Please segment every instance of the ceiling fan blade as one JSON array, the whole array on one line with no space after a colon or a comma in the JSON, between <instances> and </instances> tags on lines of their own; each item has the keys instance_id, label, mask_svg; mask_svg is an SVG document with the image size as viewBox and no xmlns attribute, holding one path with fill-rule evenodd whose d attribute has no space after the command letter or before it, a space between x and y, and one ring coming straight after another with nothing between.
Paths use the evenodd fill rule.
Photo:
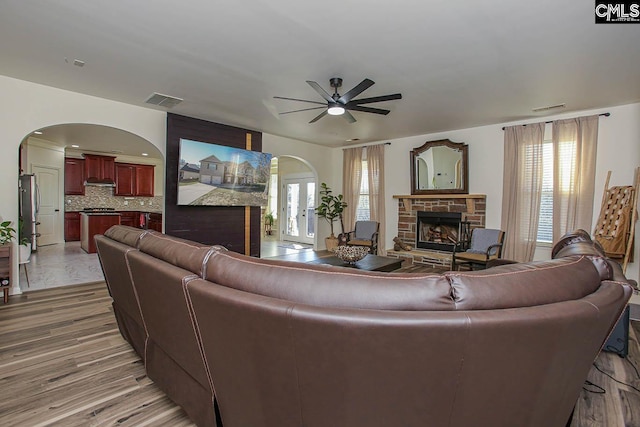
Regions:
<instances>
[{"instance_id":1,"label":"ceiling fan blade","mask_svg":"<svg viewBox=\"0 0 640 427\"><path fill-rule=\"evenodd\" d=\"M348 104L358 105L360 104L380 102L391 100L402 99L402 95L399 93L396 94L366 98L364 98L350 101Z\"/></svg>"},{"instance_id":2,"label":"ceiling fan blade","mask_svg":"<svg viewBox=\"0 0 640 427\"><path fill-rule=\"evenodd\" d=\"M335 102L329 93L328 93L317 83L313 81L306 81L321 97L329 102Z\"/></svg>"},{"instance_id":3,"label":"ceiling fan blade","mask_svg":"<svg viewBox=\"0 0 640 427\"><path fill-rule=\"evenodd\" d=\"M310 103L322 105L326 105L326 103L314 101L300 99L284 97L275 96L272 98L279 99L295 101Z\"/></svg>"},{"instance_id":4,"label":"ceiling fan blade","mask_svg":"<svg viewBox=\"0 0 640 427\"><path fill-rule=\"evenodd\" d=\"M357 121L356 120L354 116L348 111L345 110L343 116L349 123L353 123Z\"/></svg>"},{"instance_id":5,"label":"ceiling fan blade","mask_svg":"<svg viewBox=\"0 0 640 427\"><path fill-rule=\"evenodd\" d=\"M349 102L350 100L358 95L376 83L369 79L364 79L363 81L346 93L339 98L338 102L345 104Z\"/></svg>"},{"instance_id":6,"label":"ceiling fan blade","mask_svg":"<svg viewBox=\"0 0 640 427\"><path fill-rule=\"evenodd\" d=\"M374 108L356 105L349 105L348 108L349 110L356 111L372 113L386 115L390 112L390 110Z\"/></svg>"},{"instance_id":7,"label":"ceiling fan blade","mask_svg":"<svg viewBox=\"0 0 640 427\"><path fill-rule=\"evenodd\" d=\"M323 117L328 114L327 111L328 110L325 110L309 122L309 123L313 123L317 121Z\"/></svg>"},{"instance_id":8,"label":"ceiling fan blade","mask_svg":"<svg viewBox=\"0 0 640 427\"><path fill-rule=\"evenodd\" d=\"M302 109L293 110L291 111L281 112L279 113L280 115L294 113L298 112L314 110L324 108L326 108L326 106L322 106L318 107L314 107Z\"/></svg>"}]
</instances>

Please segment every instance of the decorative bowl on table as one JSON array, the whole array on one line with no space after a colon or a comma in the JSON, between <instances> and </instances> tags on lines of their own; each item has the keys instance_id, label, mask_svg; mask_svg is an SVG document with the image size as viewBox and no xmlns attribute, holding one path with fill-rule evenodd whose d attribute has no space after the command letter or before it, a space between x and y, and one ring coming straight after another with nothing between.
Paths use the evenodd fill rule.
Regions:
<instances>
[{"instance_id":1,"label":"decorative bowl on table","mask_svg":"<svg viewBox=\"0 0 640 427\"><path fill-rule=\"evenodd\" d=\"M354 264L362 259L366 257L369 252L369 248L362 246L338 246L335 250L335 255L340 259L345 262L350 264Z\"/></svg>"}]
</instances>

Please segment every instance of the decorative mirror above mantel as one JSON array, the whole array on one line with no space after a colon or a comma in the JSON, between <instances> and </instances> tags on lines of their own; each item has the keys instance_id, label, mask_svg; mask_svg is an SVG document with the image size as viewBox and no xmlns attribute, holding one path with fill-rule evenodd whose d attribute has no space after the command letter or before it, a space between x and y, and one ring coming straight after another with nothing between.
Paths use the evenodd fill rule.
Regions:
<instances>
[{"instance_id":1,"label":"decorative mirror above mantel","mask_svg":"<svg viewBox=\"0 0 640 427\"><path fill-rule=\"evenodd\" d=\"M427 142L421 146L414 149L410 152L411 162L411 195L439 194L468 194L468 145L463 143L456 143L446 139Z\"/></svg>"}]
</instances>

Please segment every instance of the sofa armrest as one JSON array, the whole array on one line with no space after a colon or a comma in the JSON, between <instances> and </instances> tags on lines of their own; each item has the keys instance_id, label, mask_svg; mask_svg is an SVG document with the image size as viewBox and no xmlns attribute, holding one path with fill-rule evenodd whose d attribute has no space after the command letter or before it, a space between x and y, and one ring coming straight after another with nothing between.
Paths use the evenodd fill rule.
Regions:
<instances>
[{"instance_id":1,"label":"sofa armrest","mask_svg":"<svg viewBox=\"0 0 640 427\"><path fill-rule=\"evenodd\" d=\"M491 253L493 249L496 249L495 253L497 254L501 252L501 249L503 245L502 243L495 243L497 244L493 244L488 247L486 252L487 260L494 254Z\"/></svg>"}]
</instances>

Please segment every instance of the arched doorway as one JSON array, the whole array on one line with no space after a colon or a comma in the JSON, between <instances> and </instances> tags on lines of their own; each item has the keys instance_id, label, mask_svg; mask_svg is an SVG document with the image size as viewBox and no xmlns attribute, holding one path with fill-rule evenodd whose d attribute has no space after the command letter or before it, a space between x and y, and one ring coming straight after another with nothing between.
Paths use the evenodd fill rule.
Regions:
<instances>
[{"instance_id":1,"label":"arched doorway","mask_svg":"<svg viewBox=\"0 0 640 427\"><path fill-rule=\"evenodd\" d=\"M273 159L271 167L271 179L269 191L269 202L265 209L265 214L269 220L273 217L273 225L268 233L264 232L263 241L276 244L281 248L292 250L315 248L317 220L314 209L316 204L317 192L317 173L306 160L296 157L283 155ZM278 252L263 246L263 256L271 256Z\"/></svg>"},{"instance_id":2,"label":"arched doorway","mask_svg":"<svg viewBox=\"0 0 640 427\"><path fill-rule=\"evenodd\" d=\"M35 130L24 138L19 147L19 173L21 182L35 181L37 190L36 201L32 204L39 209L35 214L34 234L30 237L34 245L31 258L27 261L21 260L19 267L19 282L22 291L103 280L102 272L96 255L87 253L80 248L79 233L70 230L79 229L79 212L86 208L107 208L131 213L150 210L162 212L164 201L164 161L162 153L147 140L124 130L102 125L68 123L50 126ZM118 196L113 186L85 186L82 176L76 176L75 191L68 191L70 165L76 162L84 162L84 155L114 159L114 174L117 165L147 165L153 169L153 197L130 197ZM21 188L18 207L20 222L24 224L31 218L31 212L26 211Z\"/></svg>"}]
</instances>

